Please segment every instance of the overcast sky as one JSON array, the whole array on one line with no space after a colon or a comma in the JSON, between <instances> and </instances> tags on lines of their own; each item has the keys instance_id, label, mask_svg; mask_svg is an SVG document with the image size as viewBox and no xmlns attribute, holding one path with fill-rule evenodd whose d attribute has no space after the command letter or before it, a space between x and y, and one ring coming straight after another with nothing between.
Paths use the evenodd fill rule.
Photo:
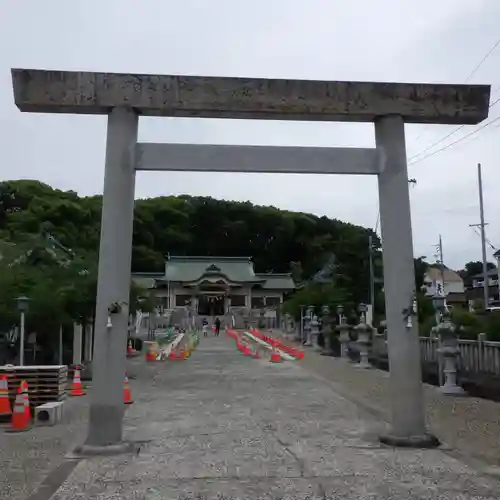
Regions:
<instances>
[{"instance_id":1,"label":"overcast sky","mask_svg":"<svg viewBox=\"0 0 500 500\"><path fill-rule=\"evenodd\" d=\"M60 189L74 190L83 195L102 193L106 118L101 116L21 114L13 104L10 67L71 70L314 79L453 83L492 84L492 103L500 97L500 45L468 80L470 74L500 37L500 4L499 0L255 0L248 2L229 0L135 1L130 0L0 0L0 136L2 143L1 179L37 179ZM409 163L422 158L409 168L409 175L418 181L411 193L415 254L432 258L441 232L446 264L459 269L466 261L481 259L480 239L468 225L479 222L476 163L482 162L487 235L493 244L500 246L500 120L445 150L424 158L481 126L466 126L418 157L411 159L458 127L413 125L406 126ZM376 226L378 197L374 177L186 173L138 173L136 198L185 193L240 200L333 217L369 227ZM320 123L141 118L139 137L140 141L327 146L375 146L372 125ZM490 120L500 116L500 102L490 110Z\"/></svg>"}]
</instances>

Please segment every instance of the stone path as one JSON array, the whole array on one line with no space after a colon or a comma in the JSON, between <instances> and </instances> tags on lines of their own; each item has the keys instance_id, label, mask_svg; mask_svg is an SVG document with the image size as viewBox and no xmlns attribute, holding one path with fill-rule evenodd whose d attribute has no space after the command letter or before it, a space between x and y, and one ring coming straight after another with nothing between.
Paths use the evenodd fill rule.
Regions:
<instances>
[{"instance_id":1,"label":"stone path","mask_svg":"<svg viewBox=\"0 0 500 500\"><path fill-rule=\"evenodd\" d=\"M106 499L257 498L406 499L492 499L497 497L499 484L494 479L477 474L474 470L439 450L397 450L381 447L376 438L382 424L332 391L331 387L312 378L296 363L272 364L266 361L246 358L236 351L231 340L222 337L204 339L191 359L184 362L146 364L138 359L136 369L138 377L133 383L135 404L126 413L126 433L128 438L145 442L137 454L82 460L54 495L53 500Z\"/></svg>"},{"instance_id":2,"label":"stone path","mask_svg":"<svg viewBox=\"0 0 500 500\"><path fill-rule=\"evenodd\" d=\"M435 386L424 384L424 394L426 405L426 414L429 428L449 448L449 452L473 465L477 468L500 477L500 403L479 398L470 397L460 398L445 396L439 393ZM375 369L366 371L357 369L352 365L328 356L322 356L310 349L306 349L306 355L301 364L304 369L319 377L330 385L335 392L348 398L380 418L390 420L389 376L387 372Z\"/></svg>"},{"instance_id":3,"label":"stone path","mask_svg":"<svg viewBox=\"0 0 500 500\"><path fill-rule=\"evenodd\" d=\"M64 421L56 426L52 427L37 427L28 432L15 434L10 434L3 431L8 425L1 424L0 429L0 500L26 500L37 490L48 475L64 463L64 459L69 447L83 440L87 429L88 397L69 399L65 405Z\"/></svg>"}]
</instances>

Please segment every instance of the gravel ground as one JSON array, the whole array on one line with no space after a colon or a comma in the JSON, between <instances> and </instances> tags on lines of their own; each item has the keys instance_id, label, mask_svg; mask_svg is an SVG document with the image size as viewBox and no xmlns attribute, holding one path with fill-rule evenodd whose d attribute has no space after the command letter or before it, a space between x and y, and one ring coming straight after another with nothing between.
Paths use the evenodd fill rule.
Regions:
<instances>
[{"instance_id":1,"label":"gravel ground","mask_svg":"<svg viewBox=\"0 0 500 500\"><path fill-rule=\"evenodd\" d=\"M225 338L204 340L192 359L181 363L143 363L143 359L131 361L129 373L136 375L131 383L135 404L126 412L125 433L136 439L151 440L137 458L121 457L80 462L53 498L59 500L80 499L83 491L88 499L135 498L177 498L181 490L189 499L202 492L212 499L221 490L241 499L255 489L252 498L263 497L265 492L277 487L281 495L288 488L306 494L312 488L346 494L340 498L433 498L494 498L497 485L484 476L480 477L440 450L419 451L389 450L379 445L375 431L381 428L377 418L389 419L387 373L378 370L360 371L345 363L307 350L304 360L273 365L266 361L243 358ZM38 427L27 433L12 435L0 432L0 500L33 500L50 496L32 496L50 472L66 462L65 454L85 438L89 396L67 400L64 421L54 427ZM499 461L499 404L484 400L444 398L433 387L425 386L430 429L453 450L450 454L476 467L485 463L495 467ZM263 457L264 469L251 457ZM310 374L329 383L315 383ZM149 496L156 491L161 493L159 497ZM384 478L395 475L388 484ZM361 474L363 481L355 480Z\"/></svg>"},{"instance_id":2,"label":"gravel ground","mask_svg":"<svg viewBox=\"0 0 500 500\"><path fill-rule=\"evenodd\" d=\"M88 396L75 398L70 398L65 402L64 417L62 422L52 427L35 427L26 433L10 434L3 431L8 426L3 424L0 428L0 486L0 500L25 500L34 493L46 476L63 462L65 455L74 443L78 443L84 439L87 428L87 414Z\"/></svg>"},{"instance_id":3,"label":"gravel ground","mask_svg":"<svg viewBox=\"0 0 500 500\"><path fill-rule=\"evenodd\" d=\"M96 457L80 461L50 500L145 500L176 499L181 500L263 499L275 500L308 499L335 500L353 498L361 500L494 500L500 483L482 475L440 450L408 450L385 447L378 442L377 435L385 427L381 422L335 392L328 383L319 383L295 361L274 364L264 358L253 359L238 352L233 341L224 337L203 339L191 358L183 362L137 363L133 405L129 408L125 417L125 437L142 443L135 453L106 457Z\"/></svg>"},{"instance_id":4,"label":"gravel ground","mask_svg":"<svg viewBox=\"0 0 500 500\"><path fill-rule=\"evenodd\" d=\"M424 383L424 392L428 425L430 429L456 456L483 470L500 475L500 403L472 397L453 397L440 395L436 387ZM300 363L303 368L331 383L335 391L350 400L374 412L385 420L390 421L389 381L387 372L378 369L366 370L358 370L342 360L320 355L310 349L305 348L306 355Z\"/></svg>"}]
</instances>

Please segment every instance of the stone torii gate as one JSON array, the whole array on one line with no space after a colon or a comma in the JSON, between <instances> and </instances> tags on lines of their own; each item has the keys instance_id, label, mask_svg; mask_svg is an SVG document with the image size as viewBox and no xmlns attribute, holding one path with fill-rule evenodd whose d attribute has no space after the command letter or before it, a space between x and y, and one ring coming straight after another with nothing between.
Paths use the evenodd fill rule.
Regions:
<instances>
[{"instance_id":1,"label":"stone torii gate","mask_svg":"<svg viewBox=\"0 0 500 500\"><path fill-rule=\"evenodd\" d=\"M426 432L418 336L418 322L414 308L415 292L411 222L404 127L404 123L475 124L488 117L490 86L316 81L269 79L145 75L12 69L15 103L22 112L91 114L107 114L108 118L96 317L94 363L94 385L91 396L90 420L86 446L88 450L116 449L122 445L123 402L122 397L130 281L135 178L135 170L169 170L377 175L380 205L392 410L392 428L390 434L381 438L383 442L404 446L434 446L438 440ZM258 146L229 146L185 144L136 144L139 115L151 116L317 121L373 122L375 126L376 149ZM111 315L112 327L109 326L109 307L120 304Z\"/></svg>"}]
</instances>

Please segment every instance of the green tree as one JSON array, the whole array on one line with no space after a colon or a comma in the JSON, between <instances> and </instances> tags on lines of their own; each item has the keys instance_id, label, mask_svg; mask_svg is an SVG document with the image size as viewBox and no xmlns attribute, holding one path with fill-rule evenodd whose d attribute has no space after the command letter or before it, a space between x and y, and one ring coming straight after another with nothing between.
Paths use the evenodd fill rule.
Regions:
<instances>
[{"instance_id":1,"label":"green tree","mask_svg":"<svg viewBox=\"0 0 500 500\"><path fill-rule=\"evenodd\" d=\"M483 263L480 261L470 261L465 264L462 274L464 278L470 278L483 272ZM496 267L492 262L487 262L487 270L494 269Z\"/></svg>"},{"instance_id":2,"label":"green tree","mask_svg":"<svg viewBox=\"0 0 500 500\"><path fill-rule=\"evenodd\" d=\"M424 280L425 274L429 267L429 263L425 261L426 257L425 256L421 256L414 259L415 278L415 282L416 290L420 291L424 285Z\"/></svg>"}]
</instances>

